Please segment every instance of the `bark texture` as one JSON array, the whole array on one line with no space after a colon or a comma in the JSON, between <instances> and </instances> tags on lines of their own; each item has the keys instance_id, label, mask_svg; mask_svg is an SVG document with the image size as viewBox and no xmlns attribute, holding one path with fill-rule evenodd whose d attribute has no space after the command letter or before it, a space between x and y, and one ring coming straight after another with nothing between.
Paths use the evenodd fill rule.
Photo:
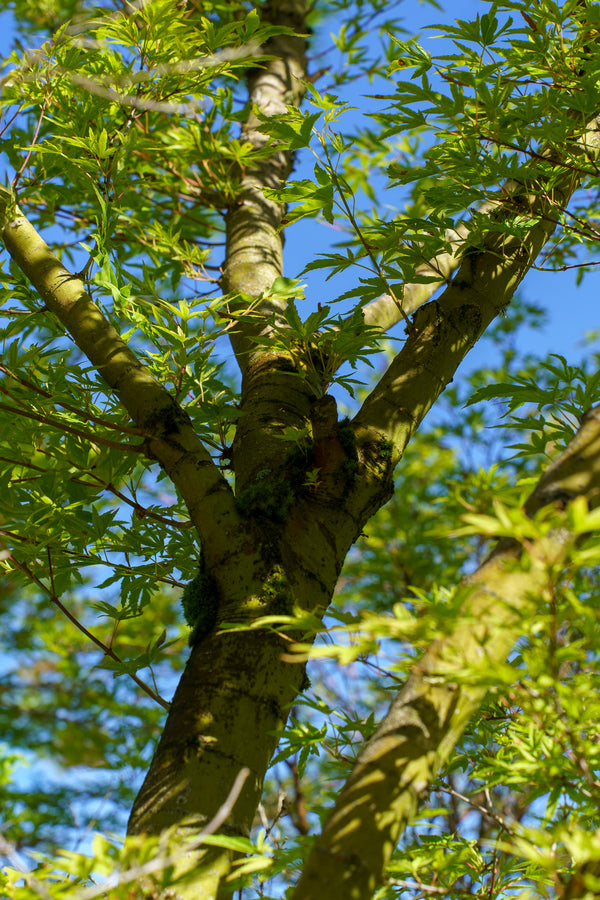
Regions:
<instances>
[{"instance_id":1,"label":"bark texture","mask_svg":"<svg viewBox=\"0 0 600 900\"><path fill-rule=\"evenodd\" d=\"M421 798L425 795L487 693L486 682L497 664L504 662L546 593L550 592L576 538L565 526L551 531L525 549L515 541L501 541L493 553L464 584L467 595L457 626L451 634L433 644L418 662L371 739L367 742L322 832L316 842L291 900L316 900L326 895L357 900L369 900L381 881L399 837L412 820ZM586 414L581 427L565 451L544 474L524 509L531 515L546 504L584 497L592 509L600 503L600 406Z\"/></svg>"},{"instance_id":2,"label":"bark texture","mask_svg":"<svg viewBox=\"0 0 600 900\"><path fill-rule=\"evenodd\" d=\"M548 190L511 182L489 212L490 222L517 220L531 223L520 239L492 228L484 240L470 246L467 230L449 236L454 251L431 262L443 283L456 274L437 300L427 303L432 287L407 285L408 311L417 310L408 339L352 422L339 422L335 400L307 374L312 361L259 347L283 320L284 302L274 297L273 283L282 273L282 207L262 192L282 184L292 168L291 153L268 145L260 129L260 116L285 115L286 104L299 104L304 90L306 0L272 0L264 15L296 32L274 38L265 49L272 59L249 79L249 114L242 131L261 157L245 174L237 204L226 214L227 246L223 282L236 323L231 342L242 374L241 415L231 455L236 487L233 492L175 399L148 372L86 293L83 282L64 268L5 191L0 192L3 240L11 256L39 292L46 310L57 318L121 400L126 413L144 433L142 450L162 465L185 500L202 546L195 597L201 622L149 771L131 812L130 834L159 834L169 828L172 845L182 847L175 870L184 877L169 897L213 899L221 891L232 860L230 851L195 846L190 840L217 814L242 768L250 771L222 832L234 835L249 834L275 742L304 679L303 666L289 662L285 651L294 634L251 626L259 617L303 611L322 616L329 604L346 554L367 521L391 497L393 472L409 440L464 358L497 314L502 311L556 227L549 206L565 205L579 182L573 165L549 176ZM522 548L502 545L470 581L464 620L454 633L428 650L363 753L310 858L293 900L330 896L367 900L380 882L396 841L483 696L483 689L456 679L459 668L491 665L510 651L523 619L547 584L547 560L559 566L573 538L562 530L535 546L526 572L517 566ZM568 451L542 481L527 510L564 496L585 496L593 505L600 489L599 454L600 419L597 412L590 415ZM588 162L599 157L598 123L595 119L573 137L570 154ZM400 317L393 299L383 298L366 309L365 322L385 329ZM289 428L307 436L296 445L281 439Z\"/></svg>"}]
</instances>

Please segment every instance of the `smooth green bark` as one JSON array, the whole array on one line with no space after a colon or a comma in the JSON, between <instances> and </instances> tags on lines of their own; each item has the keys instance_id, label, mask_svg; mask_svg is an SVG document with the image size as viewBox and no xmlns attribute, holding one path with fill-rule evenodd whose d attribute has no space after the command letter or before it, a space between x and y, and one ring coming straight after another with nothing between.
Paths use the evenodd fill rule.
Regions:
<instances>
[{"instance_id":1,"label":"smooth green bark","mask_svg":"<svg viewBox=\"0 0 600 900\"><path fill-rule=\"evenodd\" d=\"M227 252L223 273L223 288L226 293L243 295L240 300L231 304L232 313L242 313L230 336L242 372L246 371L257 348L256 340L271 333L271 321L281 321L285 302L268 295L274 281L283 274L283 234L281 229L284 207L277 201L265 196L263 189L277 189L282 187L292 168L293 154L279 147L271 147L266 158L244 174L236 202L226 215ZM248 78L250 113L242 128L242 137L259 151L268 146L268 137L260 131L261 117L285 116L287 105L299 105L305 92L306 66L306 17L309 6L307 0L273 0L264 13L268 20L293 30L294 34L275 36L262 49L272 57L265 67L252 73Z\"/></svg>"}]
</instances>

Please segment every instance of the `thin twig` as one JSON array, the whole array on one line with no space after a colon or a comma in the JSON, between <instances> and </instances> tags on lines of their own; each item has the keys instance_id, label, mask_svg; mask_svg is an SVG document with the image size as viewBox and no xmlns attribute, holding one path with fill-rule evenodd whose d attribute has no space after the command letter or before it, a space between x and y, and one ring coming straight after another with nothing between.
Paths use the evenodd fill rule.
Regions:
<instances>
[{"instance_id":1,"label":"thin twig","mask_svg":"<svg viewBox=\"0 0 600 900\"><path fill-rule=\"evenodd\" d=\"M461 800L469 805L473 809L481 813L491 819L502 828L509 833L511 833L511 828L509 824L504 818L499 815L492 809L481 805L472 800L472 799L449 787L441 786L436 788L441 792L449 794Z\"/></svg>"},{"instance_id":2,"label":"thin twig","mask_svg":"<svg viewBox=\"0 0 600 900\"><path fill-rule=\"evenodd\" d=\"M63 545L58 548L71 560L75 561L86 562L92 565L104 565L112 568L126 575L134 574L136 570L131 566L109 560L106 547L104 550L105 554L104 557L87 553L75 552ZM0 528L0 535L14 541L18 541L33 546L40 547L40 542L7 529ZM173 577L167 577L160 575L155 572L152 576L154 581L168 585L173 588L180 588L184 585ZM122 546L118 546L116 550L121 553L123 552Z\"/></svg>"},{"instance_id":3,"label":"thin twig","mask_svg":"<svg viewBox=\"0 0 600 900\"><path fill-rule=\"evenodd\" d=\"M108 656L118 663L123 664L123 660L110 648L85 627L68 609L60 600L53 589L49 589L40 578L33 573L27 564L17 559L11 553L9 558L14 565L45 593L49 599L72 623L81 633L102 650L104 654ZM138 686L143 691L165 709L170 709L170 703L164 699L134 673L127 673ZM47 548L50 569L49 570L51 583L53 584L53 576L50 552L50 548Z\"/></svg>"},{"instance_id":4,"label":"thin twig","mask_svg":"<svg viewBox=\"0 0 600 900\"><path fill-rule=\"evenodd\" d=\"M403 308L402 302L395 294L392 288L389 284L369 244L366 240L358 223L347 201L343 189L333 165L327 147L325 140L323 140L322 145L329 167L329 173L336 188L349 220L367 255L371 262L374 271L383 281L387 289L389 294L401 315L404 321L409 334L413 332L413 325Z\"/></svg>"},{"instance_id":5,"label":"thin twig","mask_svg":"<svg viewBox=\"0 0 600 900\"><path fill-rule=\"evenodd\" d=\"M28 164L37 142L43 119L48 99L46 96L42 103L36 128L27 154L20 168L13 179L11 186L13 191L15 191L18 182L23 172Z\"/></svg>"},{"instance_id":6,"label":"thin twig","mask_svg":"<svg viewBox=\"0 0 600 900\"><path fill-rule=\"evenodd\" d=\"M94 473L86 470L85 474L94 479L96 483L91 483L83 478L72 478L73 482L89 487L100 487L104 490L108 491L133 508L139 518L148 518L174 528L181 529L188 529L193 527L193 523L189 520L178 520L163 516L148 509L140 504L136 501L129 498L121 491L114 486L111 482L106 482Z\"/></svg>"},{"instance_id":7,"label":"thin twig","mask_svg":"<svg viewBox=\"0 0 600 900\"><path fill-rule=\"evenodd\" d=\"M73 477L69 479L74 483L93 488L101 488L109 492L134 509L139 518L148 518L174 528L181 529L188 529L193 527L193 523L188 519L179 520L156 513L140 504L137 500L130 498L110 482L106 482L97 474L69 459L68 461L71 466L78 469L88 477L94 479L93 483L86 481L84 477ZM29 461L0 456L0 461L10 463L17 467L33 470L46 475L48 470ZM49 455L41 449L39 452ZM19 482L25 479L18 479Z\"/></svg>"},{"instance_id":8,"label":"thin twig","mask_svg":"<svg viewBox=\"0 0 600 900\"><path fill-rule=\"evenodd\" d=\"M85 419L101 426L135 436L149 436L148 433L139 428L117 424L106 420L100 417L61 401L54 401L52 393L42 388L10 370L6 367L0 364L0 371L24 387L50 400L56 405ZM8 396L12 396L9 392L2 390Z\"/></svg>"},{"instance_id":9,"label":"thin twig","mask_svg":"<svg viewBox=\"0 0 600 900\"><path fill-rule=\"evenodd\" d=\"M392 878L386 879L386 883L405 889L417 891L425 894L448 895L449 891L448 887L444 887L408 881Z\"/></svg>"},{"instance_id":10,"label":"thin twig","mask_svg":"<svg viewBox=\"0 0 600 900\"><path fill-rule=\"evenodd\" d=\"M144 452L143 444L136 445L126 444L108 439L70 426L63 420L54 419L54 418L37 414L18 407L14 407L0 402L0 410L6 411L41 423L68 433L72 434L85 440L104 445L112 448L134 453ZM7 393L4 391L0 387L0 392Z\"/></svg>"}]
</instances>

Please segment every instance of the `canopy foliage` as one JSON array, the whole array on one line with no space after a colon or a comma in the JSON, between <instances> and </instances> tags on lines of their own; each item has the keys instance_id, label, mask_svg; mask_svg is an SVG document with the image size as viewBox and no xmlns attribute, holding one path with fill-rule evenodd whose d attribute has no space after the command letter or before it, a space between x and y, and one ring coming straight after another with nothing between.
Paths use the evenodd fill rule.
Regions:
<instances>
[{"instance_id":1,"label":"canopy foliage","mask_svg":"<svg viewBox=\"0 0 600 900\"><path fill-rule=\"evenodd\" d=\"M582 359L568 360L569 347L541 359L522 347L547 318L558 332L570 313L562 302L538 308L515 293L532 269L575 270L582 294L593 281L599 246L600 7L589 0L480 0L460 19L431 4L377 0L182 0L93 3L88 0L13 0L4 11L12 42L0 78L1 217L0 506L1 707L0 712L0 885L7 898L228 897L401 897L597 896L600 875L598 590L600 457L600 356L591 333ZM442 22L418 34L434 7Z\"/></svg>"}]
</instances>

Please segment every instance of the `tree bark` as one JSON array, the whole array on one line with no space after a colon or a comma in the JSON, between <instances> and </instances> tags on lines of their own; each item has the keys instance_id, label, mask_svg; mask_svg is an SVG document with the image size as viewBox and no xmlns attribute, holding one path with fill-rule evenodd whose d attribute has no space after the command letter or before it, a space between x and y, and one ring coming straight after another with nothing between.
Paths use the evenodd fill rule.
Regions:
<instances>
[{"instance_id":1,"label":"tree bark","mask_svg":"<svg viewBox=\"0 0 600 900\"><path fill-rule=\"evenodd\" d=\"M546 593L550 593L579 536L570 531L566 521L525 547L514 540L501 540L491 555L462 585L467 595L455 629L430 647L416 665L371 739L366 743L308 859L290 900L316 900L324 895L359 900L369 900L381 882L394 849L438 773L450 755L488 691L491 671L506 659L518 638L525 632L527 619L536 613ZM600 505L600 406L588 411L579 430L561 456L547 469L524 509L531 516L547 503L563 504L576 497L585 498L590 508Z\"/></svg>"},{"instance_id":2,"label":"tree bark","mask_svg":"<svg viewBox=\"0 0 600 900\"><path fill-rule=\"evenodd\" d=\"M303 666L289 662L285 652L294 632L252 626L261 616L304 612L320 617L328 607L346 554L366 522L391 496L393 471L412 435L469 350L510 299L554 229L546 187L554 205L564 206L580 181L573 167L549 160L548 185L508 184L489 218L531 222L523 238L494 230L475 247L461 231L462 252L437 260L444 281L456 272L438 300L424 305L429 289L409 291L416 314L406 343L351 423L339 422L334 399L322 394L306 375L310 363L262 348L257 342L281 322L285 304L269 292L282 271L281 206L265 197L262 189L280 186L291 170L291 153L275 147L244 177L238 204L228 212L224 285L237 326L231 340L242 375L240 418L233 448L235 495L174 398L153 378L91 300L81 279L65 270L4 189L0 192L3 238L10 255L40 293L47 311L58 319L120 399L125 410L145 436L139 449L160 462L185 500L202 545L195 599L203 626L194 635L192 649L148 773L131 813L130 834L161 834L166 828L181 851L175 870L182 882L168 896L215 898L231 865L231 851L197 846L189 841L216 815L242 768L250 770L223 833L248 836L276 740L304 678ZM536 545L528 573L506 566L520 557L520 547L503 545L470 582L465 614L469 621L428 651L364 751L314 851L294 896L298 900L324 896L370 898L403 827L483 697L483 688L456 680L460 666L488 666L508 653L535 593L545 589L548 557L560 566L572 537L560 531ZM271 62L248 80L252 109L243 132L258 151L266 145L257 114L283 114L287 102L299 103L305 71L304 38L283 35L270 42ZM595 412L583 425L569 454L569 487L554 472L539 490L548 503L560 489L596 502L598 417ZM273 0L267 15L303 33L307 6L305 0ZM599 153L598 124L594 119L568 149L573 158L596 159ZM395 304L384 298L367 308L366 322L385 328L398 319ZM296 445L281 439L289 428L307 437ZM307 479L317 469L318 482Z\"/></svg>"}]
</instances>

